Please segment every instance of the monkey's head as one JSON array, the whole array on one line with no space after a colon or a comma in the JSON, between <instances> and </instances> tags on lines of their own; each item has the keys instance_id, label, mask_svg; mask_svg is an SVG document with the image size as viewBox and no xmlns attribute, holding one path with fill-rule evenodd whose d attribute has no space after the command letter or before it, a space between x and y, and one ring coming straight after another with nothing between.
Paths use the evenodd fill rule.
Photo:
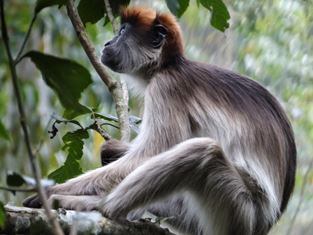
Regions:
<instances>
[{"instance_id":1,"label":"monkey's head","mask_svg":"<svg viewBox=\"0 0 313 235\"><path fill-rule=\"evenodd\" d=\"M169 65L176 62L177 59L183 55L183 47L181 31L176 21L175 17L169 14L160 14L153 10L145 8L135 8L127 8L122 12L121 19L121 27L117 35L111 40L106 43L102 52L101 62L116 72L132 74L153 72L155 70Z\"/></svg>"}]
</instances>

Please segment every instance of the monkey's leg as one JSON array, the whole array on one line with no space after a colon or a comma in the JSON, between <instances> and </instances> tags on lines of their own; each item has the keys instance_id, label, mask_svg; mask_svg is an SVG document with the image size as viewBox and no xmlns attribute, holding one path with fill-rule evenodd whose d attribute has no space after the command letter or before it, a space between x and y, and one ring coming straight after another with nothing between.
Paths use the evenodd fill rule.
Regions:
<instances>
[{"instance_id":1,"label":"monkey's leg","mask_svg":"<svg viewBox=\"0 0 313 235\"><path fill-rule=\"evenodd\" d=\"M131 173L108 195L104 204L103 213L114 218L124 216L130 211L138 207L144 206L150 203L164 198L172 194L182 191L188 191L193 194L199 204L200 214L206 216L205 221L212 220L212 212L213 214L213 224L221 224L220 218L224 221L219 229L226 230L218 234L248 235L253 234L264 234L263 232L257 233L256 223L261 223L264 221L257 221L257 213L262 214L262 206L257 205L258 198L250 191L244 180L236 169L225 157L222 151L215 141L209 138L195 138L186 141L176 146L172 149L157 156L149 160ZM266 225L261 224L263 231L267 229ZM258 188L258 185L253 185L253 188Z\"/></svg>"}]
</instances>

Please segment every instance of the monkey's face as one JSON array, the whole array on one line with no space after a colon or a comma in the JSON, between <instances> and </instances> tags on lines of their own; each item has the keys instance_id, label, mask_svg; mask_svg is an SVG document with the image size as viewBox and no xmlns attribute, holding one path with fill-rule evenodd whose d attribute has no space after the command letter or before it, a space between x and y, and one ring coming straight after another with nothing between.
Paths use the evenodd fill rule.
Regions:
<instances>
[{"instance_id":1,"label":"monkey's face","mask_svg":"<svg viewBox=\"0 0 313 235\"><path fill-rule=\"evenodd\" d=\"M128 23L123 23L118 34L111 40L104 45L101 59L102 63L114 71L122 73L134 74L140 72L145 72L157 68L161 61L162 48L165 42L167 31L165 27L159 24L153 25L147 30L140 29Z\"/></svg>"}]
</instances>

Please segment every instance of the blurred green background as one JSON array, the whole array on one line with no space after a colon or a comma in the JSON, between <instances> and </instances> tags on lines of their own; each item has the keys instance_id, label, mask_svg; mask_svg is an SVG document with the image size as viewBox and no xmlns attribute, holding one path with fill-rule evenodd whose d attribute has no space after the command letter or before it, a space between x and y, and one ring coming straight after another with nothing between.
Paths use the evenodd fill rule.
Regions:
<instances>
[{"instance_id":1,"label":"blurred green background","mask_svg":"<svg viewBox=\"0 0 313 235\"><path fill-rule=\"evenodd\" d=\"M295 190L287 210L280 221L272 230L271 235L290 234L313 235L313 173L312 169L313 155L313 0L265 0L261 1L241 0L224 0L231 16L230 27L224 34L210 26L210 14L204 7L198 7L193 0L184 14L179 20L185 40L185 51L188 58L210 63L239 72L259 81L277 97L287 112L294 129L298 151L298 164ZM39 72L29 60L25 59L17 66L28 123L31 133L31 142L40 161L43 177L64 163L66 154L61 150L62 142L60 133L51 141L48 133L53 117L60 117L63 110L56 96L43 81ZM43 10L36 21L26 50L33 49L74 60L88 68L93 75L93 84L85 90L81 103L89 107L98 107L100 113L115 113L111 97L103 83L94 71L78 41L64 8L53 7ZM16 103L12 89L6 55L1 40L0 45L0 119L8 130L10 135L10 141L0 140L0 185L5 185L7 171L14 171L31 176L29 164L19 122ZM6 3L6 14L11 46L14 54L18 51L29 25L35 2L34 0L11 0ZM92 133L92 137L85 141L84 154L81 164L84 171L100 166L99 149L103 140L98 134ZM97 50L98 55L100 55L103 44L113 36L111 25L103 26L103 20L94 25L87 24L87 30ZM18 205L26 195L20 192L15 196L8 192L0 191L0 201ZM153 7L161 11L168 11L165 1L137 1L131 1L131 5L141 5ZM131 92L130 113L140 116L142 102ZM71 124L59 127L61 134L71 130ZM119 133L112 128L107 131L115 137ZM83 123L87 121L82 117L78 119ZM113 77L118 75L111 73Z\"/></svg>"}]
</instances>

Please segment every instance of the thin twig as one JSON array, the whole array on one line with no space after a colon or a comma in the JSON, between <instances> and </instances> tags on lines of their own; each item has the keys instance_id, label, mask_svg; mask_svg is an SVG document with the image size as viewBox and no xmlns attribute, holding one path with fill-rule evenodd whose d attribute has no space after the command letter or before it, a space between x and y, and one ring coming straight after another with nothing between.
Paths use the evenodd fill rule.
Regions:
<instances>
[{"instance_id":1,"label":"thin twig","mask_svg":"<svg viewBox=\"0 0 313 235\"><path fill-rule=\"evenodd\" d=\"M9 65L12 77L12 81L15 97L16 95L17 104L20 117L20 121L23 133L27 151L33 173L36 180L36 185L39 197L43 205L46 214L50 221L53 228L54 235L62 235L63 233L59 224L56 219L52 214L49 206L47 202L47 197L41 184L40 180L41 176L39 167L35 156L32 150L28 131L26 121L26 117L24 109L22 102L20 91L18 85L18 79L14 62L10 48L9 43L9 39L5 20L4 11L4 0L0 0L1 29L3 41L4 43L6 52L8 57Z\"/></svg>"},{"instance_id":2,"label":"thin twig","mask_svg":"<svg viewBox=\"0 0 313 235\"><path fill-rule=\"evenodd\" d=\"M15 65L19 63L22 57L22 54L26 45L27 42L30 36L31 31L34 23L36 20L37 14L34 14L33 16L30 24L24 39L19 51L17 54L16 59L15 57L14 63Z\"/></svg>"},{"instance_id":3,"label":"thin twig","mask_svg":"<svg viewBox=\"0 0 313 235\"><path fill-rule=\"evenodd\" d=\"M288 235L292 234L292 230L296 220L298 214L302 205L303 201L303 197L304 195L307 182L309 179L309 174L312 169L313 165L313 159L312 159L308 167L308 168L303 177L301 189L299 197L299 201L294 214L289 224L289 226L286 234Z\"/></svg>"},{"instance_id":4,"label":"thin twig","mask_svg":"<svg viewBox=\"0 0 313 235\"><path fill-rule=\"evenodd\" d=\"M104 0L105 7L106 9L106 13L112 25L113 31L116 34L118 31L118 25L113 15L112 9L110 5L109 0Z\"/></svg>"},{"instance_id":5,"label":"thin twig","mask_svg":"<svg viewBox=\"0 0 313 235\"><path fill-rule=\"evenodd\" d=\"M118 117L121 130L122 141L129 141L130 137L130 131L128 115L128 100L125 100L126 95L124 90L123 92L123 85L118 81L111 79L105 70L104 66L100 62L99 58L96 56L95 49L89 39L87 35L82 22L75 6L73 0L68 0L67 5L67 12L69 17L76 32L77 36L91 63L104 83L105 83L111 93L115 103L116 107L116 112Z\"/></svg>"},{"instance_id":6,"label":"thin twig","mask_svg":"<svg viewBox=\"0 0 313 235\"><path fill-rule=\"evenodd\" d=\"M44 143L44 140L46 136L45 134L43 138L41 138L41 141L40 139L39 143L35 149L34 152L34 154L36 157L39 153ZM47 130L48 132L49 125L52 120L53 120L53 116L51 115L46 125L45 130Z\"/></svg>"},{"instance_id":7,"label":"thin twig","mask_svg":"<svg viewBox=\"0 0 313 235\"><path fill-rule=\"evenodd\" d=\"M35 188L24 188L12 187L0 186L0 190L3 190L11 192L35 192L38 190Z\"/></svg>"},{"instance_id":8,"label":"thin twig","mask_svg":"<svg viewBox=\"0 0 313 235\"><path fill-rule=\"evenodd\" d=\"M100 127L105 126L109 126L113 127L117 129L119 129L119 127L113 124L109 123L102 123L100 126Z\"/></svg>"},{"instance_id":9,"label":"thin twig","mask_svg":"<svg viewBox=\"0 0 313 235\"><path fill-rule=\"evenodd\" d=\"M91 129L97 131L106 141L112 139L112 137L105 131L100 127L97 121L96 121L90 125L86 128L85 128L86 130Z\"/></svg>"}]
</instances>

